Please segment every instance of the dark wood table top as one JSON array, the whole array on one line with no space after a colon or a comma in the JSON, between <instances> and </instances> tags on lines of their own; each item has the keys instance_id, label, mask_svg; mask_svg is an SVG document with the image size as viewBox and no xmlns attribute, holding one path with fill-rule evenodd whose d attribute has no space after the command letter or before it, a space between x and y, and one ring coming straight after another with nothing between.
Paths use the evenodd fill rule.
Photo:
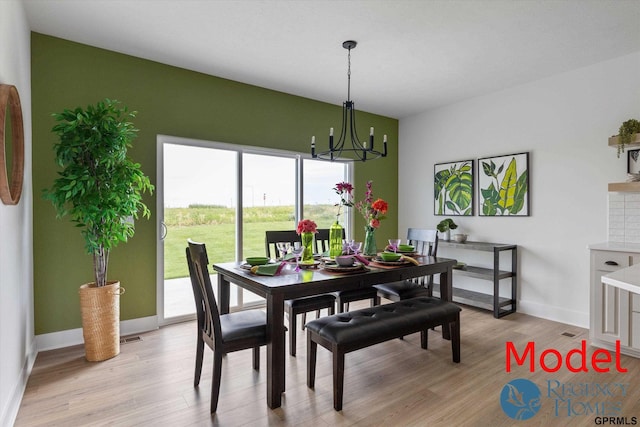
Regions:
<instances>
[{"instance_id":1,"label":"dark wood table top","mask_svg":"<svg viewBox=\"0 0 640 427\"><path fill-rule=\"evenodd\" d=\"M354 289L371 286L377 284L397 281L434 274L442 273L456 264L456 260L452 259L436 257L422 257L417 258L421 265L410 264L391 268L379 268L371 265L361 272L345 273L334 273L325 271L321 268L313 269L302 269L295 273L295 263L288 264L278 276L264 276L253 274L248 270L240 267L241 263L221 263L213 264L213 269L231 279L235 283L242 283L242 287L262 296L269 294L283 294L285 299L295 298L340 290Z\"/></svg>"}]
</instances>

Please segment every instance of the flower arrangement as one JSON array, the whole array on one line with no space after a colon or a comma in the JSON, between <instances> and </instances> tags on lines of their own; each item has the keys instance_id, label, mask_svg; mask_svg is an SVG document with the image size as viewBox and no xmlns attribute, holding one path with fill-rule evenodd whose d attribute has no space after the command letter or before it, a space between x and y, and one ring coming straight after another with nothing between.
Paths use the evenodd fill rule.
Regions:
<instances>
[{"instance_id":1,"label":"flower arrangement","mask_svg":"<svg viewBox=\"0 0 640 427\"><path fill-rule=\"evenodd\" d=\"M317 233L317 224L313 221L308 219L304 219L300 221L299 220L296 231L298 235L302 234L303 233Z\"/></svg>"},{"instance_id":2,"label":"flower arrangement","mask_svg":"<svg viewBox=\"0 0 640 427\"><path fill-rule=\"evenodd\" d=\"M338 220L341 213L342 206L348 207L352 207L353 205L352 199L353 195L353 191L354 187L350 183L346 182L338 182L333 189L340 197L340 202L334 205L338 207L336 222Z\"/></svg>"},{"instance_id":3,"label":"flower arrangement","mask_svg":"<svg viewBox=\"0 0 640 427\"><path fill-rule=\"evenodd\" d=\"M296 233L301 236L301 243L303 248L301 262L304 264L313 264L313 243L314 239L313 234L317 232L317 224L313 221L308 219L304 219L298 222Z\"/></svg>"},{"instance_id":4,"label":"flower arrangement","mask_svg":"<svg viewBox=\"0 0 640 427\"><path fill-rule=\"evenodd\" d=\"M388 203L379 197L374 202L372 188L372 181L368 181L366 185L367 189L365 195L365 199L356 203L355 206L358 211L362 214L366 222L366 226L375 229L379 228L381 220L385 219L388 208Z\"/></svg>"}]
</instances>

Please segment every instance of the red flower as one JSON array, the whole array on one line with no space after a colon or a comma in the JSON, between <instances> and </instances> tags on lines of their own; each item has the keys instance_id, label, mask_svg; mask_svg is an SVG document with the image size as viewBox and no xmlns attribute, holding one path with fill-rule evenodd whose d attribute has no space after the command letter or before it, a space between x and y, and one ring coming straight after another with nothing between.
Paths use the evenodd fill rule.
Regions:
<instances>
[{"instance_id":1,"label":"red flower","mask_svg":"<svg viewBox=\"0 0 640 427\"><path fill-rule=\"evenodd\" d=\"M297 226L297 234L299 235L306 232L315 233L317 233L317 224L313 221L308 219L304 219L299 222Z\"/></svg>"},{"instance_id":2,"label":"red flower","mask_svg":"<svg viewBox=\"0 0 640 427\"><path fill-rule=\"evenodd\" d=\"M383 200L379 198L377 200L372 203L372 208L377 211L384 215L385 214L387 213L388 205L388 203Z\"/></svg>"}]
</instances>

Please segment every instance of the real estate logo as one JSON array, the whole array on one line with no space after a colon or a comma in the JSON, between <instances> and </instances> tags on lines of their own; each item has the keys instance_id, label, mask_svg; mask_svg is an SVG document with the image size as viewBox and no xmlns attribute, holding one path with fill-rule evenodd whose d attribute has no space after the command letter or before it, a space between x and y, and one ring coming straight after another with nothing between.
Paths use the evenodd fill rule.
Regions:
<instances>
[{"instance_id":1,"label":"real estate logo","mask_svg":"<svg viewBox=\"0 0 640 427\"><path fill-rule=\"evenodd\" d=\"M500 395L500 400L501 406L506 415L513 419L520 420L526 420L531 418L540 410L541 404L541 392L537 385L529 380L520 378L511 381L504 386Z\"/></svg>"},{"instance_id":2,"label":"real estate logo","mask_svg":"<svg viewBox=\"0 0 640 427\"><path fill-rule=\"evenodd\" d=\"M637 425L638 417L628 417L622 412L623 400L629 396L629 383L621 382L600 382L560 381L556 379L546 379L542 393L538 385L527 379L519 378L511 381L502 388L500 395L500 404L505 414L514 420L527 420L536 415L544 404L555 418L568 418L586 416L593 416L595 425ZM529 372L536 372L536 360L541 370L547 373L554 373L563 368L570 372L577 374L584 372L608 373L614 366L617 373L624 374L629 371L621 365L620 342L616 342L616 350L613 357L606 349L598 349L588 358L586 341L582 340L580 348L570 349L565 356L555 349L545 349L540 355L539 360L535 356L535 343L529 342L521 353L512 342L506 342L506 372L510 373L512 369L512 358L518 366L526 366L528 358Z\"/></svg>"}]
</instances>

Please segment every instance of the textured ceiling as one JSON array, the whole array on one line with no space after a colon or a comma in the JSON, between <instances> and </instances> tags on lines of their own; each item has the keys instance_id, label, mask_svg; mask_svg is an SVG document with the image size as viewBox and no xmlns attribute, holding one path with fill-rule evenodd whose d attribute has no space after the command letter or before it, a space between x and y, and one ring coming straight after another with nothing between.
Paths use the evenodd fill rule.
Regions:
<instances>
[{"instance_id":1,"label":"textured ceiling","mask_svg":"<svg viewBox=\"0 0 640 427\"><path fill-rule=\"evenodd\" d=\"M635 52L640 50L640 0L480 0L310 1L254 0L23 0L30 25L33 31L238 81L340 105L347 96L347 51L341 47L344 40L353 39L359 44L352 52L352 97L358 109L397 118L546 77Z\"/></svg>"}]
</instances>

